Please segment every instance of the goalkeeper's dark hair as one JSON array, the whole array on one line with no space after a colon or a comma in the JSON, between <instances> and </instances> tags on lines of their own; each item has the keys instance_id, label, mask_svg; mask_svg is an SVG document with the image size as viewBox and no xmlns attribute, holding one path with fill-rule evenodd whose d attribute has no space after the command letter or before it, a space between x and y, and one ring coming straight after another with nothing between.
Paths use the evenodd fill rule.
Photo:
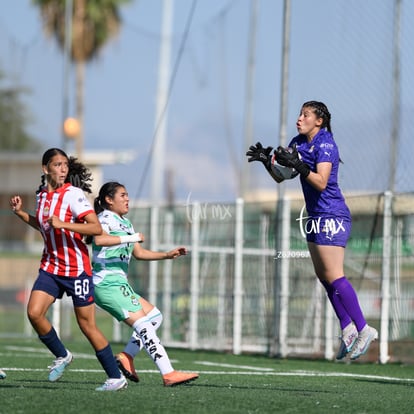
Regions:
<instances>
[{"instance_id":1,"label":"goalkeeper's dark hair","mask_svg":"<svg viewBox=\"0 0 414 414\"><path fill-rule=\"evenodd\" d=\"M67 183L71 183L72 185L81 189L87 193L91 193L91 184L88 182L92 181L92 175L89 169L82 163L77 160L77 158L70 156L70 157L62 150L58 148L50 148L43 154L42 159L42 166L47 166L51 160L54 156L59 155L64 156L68 161L68 174L65 181ZM44 173L41 177L41 183L36 193L38 193L45 187L46 179Z\"/></svg>"},{"instance_id":2,"label":"goalkeeper's dark hair","mask_svg":"<svg viewBox=\"0 0 414 414\"><path fill-rule=\"evenodd\" d=\"M313 109L314 113L323 120L321 127L322 128L326 128L328 132L332 134L331 123L331 115L327 107L324 103L317 101L308 101L308 102L303 103L302 108L308 107ZM339 159L340 163L344 163L340 157Z\"/></svg>"},{"instance_id":3,"label":"goalkeeper's dark hair","mask_svg":"<svg viewBox=\"0 0 414 414\"><path fill-rule=\"evenodd\" d=\"M301 108L308 107L312 108L314 112L317 116L318 117L322 118L323 122L321 126L321 128L326 128L328 132L332 133L331 126L331 115L327 107L324 103L317 101L308 101L303 104Z\"/></svg>"},{"instance_id":4,"label":"goalkeeper's dark hair","mask_svg":"<svg viewBox=\"0 0 414 414\"><path fill-rule=\"evenodd\" d=\"M106 200L106 196L112 199L115 197L115 193L117 192L118 188L125 188L125 186L118 182L113 181L105 183L100 189L98 195L94 201L94 209L97 215L104 210L110 208Z\"/></svg>"}]
</instances>

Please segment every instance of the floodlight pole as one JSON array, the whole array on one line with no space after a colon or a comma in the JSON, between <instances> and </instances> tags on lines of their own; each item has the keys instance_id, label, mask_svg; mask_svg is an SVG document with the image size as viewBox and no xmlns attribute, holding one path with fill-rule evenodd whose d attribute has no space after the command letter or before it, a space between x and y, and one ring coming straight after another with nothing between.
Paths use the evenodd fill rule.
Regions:
<instances>
[{"instance_id":1,"label":"floodlight pole","mask_svg":"<svg viewBox=\"0 0 414 414\"><path fill-rule=\"evenodd\" d=\"M72 41L72 27L73 5L73 0L66 0L65 5L65 40L63 58L63 86L62 109L62 118L60 127L61 129L62 145L62 149L66 151L67 138L64 129L64 122L68 115L69 89L69 77L70 57ZM52 311L52 323L58 335L69 336L70 332L69 323L66 323L67 333L62 332L62 301L57 301L53 304ZM68 316L67 312L64 316Z\"/></svg>"},{"instance_id":2,"label":"floodlight pole","mask_svg":"<svg viewBox=\"0 0 414 414\"><path fill-rule=\"evenodd\" d=\"M150 250L159 251L159 209L161 204L162 192L164 185L164 177L166 157L165 150L167 115L167 107L170 77L170 61L173 14L173 0L164 0L163 4L161 36L160 56L158 78L158 87L156 104L155 127L155 139L151 154L152 158L151 202L152 204L151 214L150 243ZM155 304L157 291L157 261L150 261L149 289L149 301Z\"/></svg>"},{"instance_id":3,"label":"floodlight pole","mask_svg":"<svg viewBox=\"0 0 414 414\"><path fill-rule=\"evenodd\" d=\"M401 6L402 0L395 0L394 9L394 24L393 37L393 116L392 121L391 144L390 172L389 179L388 189L393 193L395 189L395 181L397 166L397 154L399 146L400 107L400 89L401 67L400 60L401 62Z\"/></svg>"},{"instance_id":4,"label":"floodlight pole","mask_svg":"<svg viewBox=\"0 0 414 414\"><path fill-rule=\"evenodd\" d=\"M400 104L400 59L401 43L400 39L401 35L401 8L402 0L395 0L394 5L394 24L393 45L393 116L390 148L391 146L390 168L388 188L384 195L384 212L383 235L383 255L381 277L381 301L380 324L379 353L379 362L385 364L389 359L389 351L388 347L389 335L390 303L390 295L389 290L391 275L391 259L393 256L392 210L395 186L397 167L397 154L399 147Z\"/></svg>"},{"instance_id":5,"label":"floodlight pole","mask_svg":"<svg viewBox=\"0 0 414 414\"><path fill-rule=\"evenodd\" d=\"M275 291L275 309L274 313L275 317L274 326L274 352L283 358L287 353L287 319L289 279L288 277L289 267L288 259L282 254L280 259L275 261L275 273L274 277ZM291 0L284 0L283 13L283 35L281 75L280 114L279 145L286 146L286 134L288 98L288 82L289 60L290 36L290 26L291 4ZM286 223L289 218L286 213L289 205L285 205L285 184L282 182L277 185L278 195L276 209L275 245L276 251L286 251L289 247L289 238Z\"/></svg>"},{"instance_id":6,"label":"floodlight pole","mask_svg":"<svg viewBox=\"0 0 414 414\"><path fill-rule=\"evenodd\" d=\"M248 63L247 67L246 88L244 135L243 160L244 161L244 154L252 143L253 131L253 101L254 81L255 65L256 43L257 22L258 8L258 0L253 0L251 3L250 27L249 42ZM250 174L251 168L246 168L246 162L241 162L241 169L240 194L242 198L245 198L250 188Z\"/></svg>"},{"instance_id":7,"label":"floodlight pole","mask_svg":"<svg viewBox=\"0 0 414 414\"><path fill-rule=\"evenodd\" d=\"M394 25L393 54L393 100L392 121L391 142L390 149L391 153L390 166L390 173L388 185L388 189L393 193L395 189L395 179L397 171L397 157L398 153L400 130L400 112L401 108L400 101L401 90L400 86L401 72L401 0L395 0L394 11Z\"/></svg>"}]
</instances>

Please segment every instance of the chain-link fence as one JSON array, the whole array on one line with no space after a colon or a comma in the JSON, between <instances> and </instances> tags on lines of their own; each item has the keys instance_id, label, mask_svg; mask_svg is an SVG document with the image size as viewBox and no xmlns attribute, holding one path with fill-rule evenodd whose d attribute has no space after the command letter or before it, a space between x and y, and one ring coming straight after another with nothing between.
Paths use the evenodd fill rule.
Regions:
<instances>
[{"instance_id":1,"label":"chain-link fence","mask_svg":"<svg viewBox=\"0 0 414 414\"><path fill-rule=\"evenodd\" d=\"M146 234L147 247L164 251L180 244L189 248L189 256L177 260L158 262L156 268L147 262L133 261L129 280L139 293L154 303L164 312L164 322L159 334L166 346L172 346L235 352L254 352L282 356L317 356L332 359L338 343L339 327L323 291L315 276L300 225L302 200L289 200L278 213L276 203L244 203L240 200L234 204L194 204L163 209L137 208L129 213L136 230ZM413 194L399 194L387 199L391 201L390 222L385 209L387 197L383 194L371 194L365 196L347 197L353 216L353 232L346 251L345 271L358 293L362 308L369 323L380 330L380 340L372 347L370 357L381 361L409 359L411 354L409 350L414 340L414 266L412 251L414 247ZM24 304L33 279L36 275L39 257L25 253L38 248L35 235L34 241L22 245L13 253L7 248L8 242L3 240L2 275L0 286L0 331L2 335L31 335L32 331L26 320ZM125 342L131 333L128 327L111 329L112 319L99 310L99 319L113 340ZM73 321L71 306L62 306L61 321L61 335L77 335L77 329L72 329ZM150 234L155 230L150 228L152 214L157 214L159 245L151 246ZM277 229L282 229L281 243L276 240ZM2 221L11 219L3 214Z\"/></svg>"}]
</instances>

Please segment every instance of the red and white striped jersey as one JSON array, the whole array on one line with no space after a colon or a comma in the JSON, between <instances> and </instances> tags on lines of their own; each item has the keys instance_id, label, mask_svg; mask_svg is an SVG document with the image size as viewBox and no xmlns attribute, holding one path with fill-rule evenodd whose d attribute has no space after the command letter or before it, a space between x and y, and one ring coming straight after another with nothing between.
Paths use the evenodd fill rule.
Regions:
<instances>
[{"instance_id":1,"label":"red and white striped jersey","mask_svg":"<svg viewBox=\"0 0 414 414\"><path fill-rule=\"evenodd\" d=\"M51 227L47 221L50 216L57 216L60 220L73 223L78 222L83 222L83 218L94 211L90 203L87 199L83 191L79 188L68 183L52 192L48 192L46 189L37 194L37 199L36 218L39 224L41 234L45 242L40 267L45 271L59 276L76 277L85 271L89 275L91 275L91 266L87 247L82 239L82 235L65 229L56 229Z\"/></svg>"}]
</instances>

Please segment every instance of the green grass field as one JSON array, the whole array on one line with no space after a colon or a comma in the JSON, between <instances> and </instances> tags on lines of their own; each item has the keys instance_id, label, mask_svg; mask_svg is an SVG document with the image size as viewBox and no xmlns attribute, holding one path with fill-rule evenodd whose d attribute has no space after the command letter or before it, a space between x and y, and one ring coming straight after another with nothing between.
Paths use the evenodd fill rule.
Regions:
<instances>
[{"instance_id":1,"label":"green grass field","mask_svg":"<svg viewBox=\"0 0 414 414\"><path fill-rule=\"evenodd\" d=\"M112 393L95 392L95 388L105 381L105 374L98 363L87 341L67 342L66 346L74 353L75 360L59 382L51 383L47 381L48 367L53 358L43 345L36 340L0 339L0 366L7 372L7 378L0 381L0 414L33 413L78 413L133 413L146 414L165 413L174 414L193 413L197 414L244 413L412 413L414 405L414 366L398 364L379 365L358 362L344 363L310 360L284 360L248 355L236 356L228 354L170 349L169 354L175 369L200 372L200 378L190 384L167 388L162 385L161 376L148 356L143 352L136 358L136 365L140 378L140 383L129 383L128 389ZM113 351L120 352L122 345L114 344Z\"/></svg>"}]
</instances>

